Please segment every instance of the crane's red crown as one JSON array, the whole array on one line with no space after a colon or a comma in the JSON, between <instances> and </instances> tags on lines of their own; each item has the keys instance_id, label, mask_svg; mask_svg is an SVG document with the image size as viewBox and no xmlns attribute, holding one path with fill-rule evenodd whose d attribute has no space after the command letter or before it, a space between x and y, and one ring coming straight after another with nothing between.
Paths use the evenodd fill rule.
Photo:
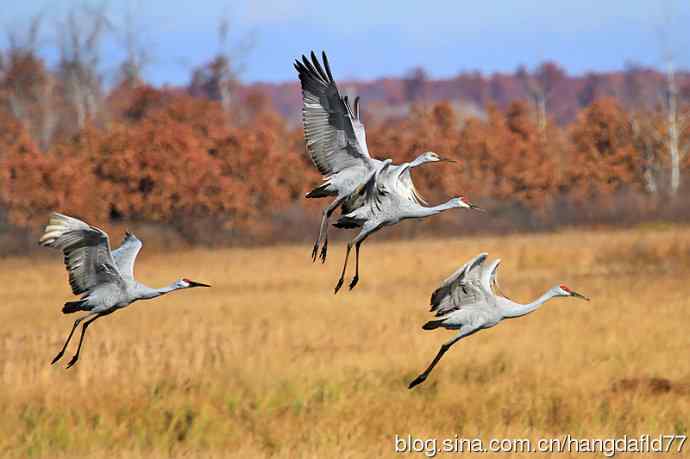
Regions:
<instances>
[{"instance_id":1,"label":"crane's red crown","mask_svg":"<svg viewBox=\"0 0 690 459\"><path fill-rule=\"evenodd\" d=\"M568 287L564 284L560 284L560 288L565 291L567 292L571 292L570 288Z\"/></svg>"}]
</instances>

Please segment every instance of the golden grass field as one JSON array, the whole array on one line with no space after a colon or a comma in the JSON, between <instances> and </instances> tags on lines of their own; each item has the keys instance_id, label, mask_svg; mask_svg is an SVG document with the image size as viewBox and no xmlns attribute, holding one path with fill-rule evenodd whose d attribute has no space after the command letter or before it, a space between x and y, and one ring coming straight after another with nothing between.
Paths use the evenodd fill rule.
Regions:
<instances>
[{"instance_id":1,"label":"golden grass field","mask_svg":"<svg viewBox=\"0 0 690 459\"><path fill-rule=\"evenodd\" d=\"M145 246L138 260L137 278L156 287L182 276L214 284L213 289L193 289L134 306L93 323L78 364L70 370L63 369L77 343L75 339L60 364L49 365L75 319L61 314L62 303L71 298L60 253L46 253L51 257L2 259L0 273L0 383L0 457L212 457L345 458L394 457L394 436L411 434L417 437L547 437L567 433L584 438L622 435L688 433L690 421L690 227L658 225L626 230L569 230L551 234L377 242L374 236L363 246L361 280L355 291L332 294L344 253L344 243L332 243L327 265L312 265L309 245L154 253ZM426 383L409 392L406 384L425 367L452 331L421 331L428 317L429 295L451 271L482 250L504 259L499 275L503 290L518 301L529 301L559 281L592 298L591 302L557 298L533 314L478 333L453 347ZM689 444L676 458L690 455Z\"/></svg>"}]
</instances>

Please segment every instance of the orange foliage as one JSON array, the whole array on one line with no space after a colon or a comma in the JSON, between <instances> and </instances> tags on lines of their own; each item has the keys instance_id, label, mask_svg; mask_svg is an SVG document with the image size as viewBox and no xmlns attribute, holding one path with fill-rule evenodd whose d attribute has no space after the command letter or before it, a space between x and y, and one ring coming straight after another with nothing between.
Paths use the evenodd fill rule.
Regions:
<instances>
[{"instance_id":1,"label":"orange foliage","mask_svg":"<svg viewBox=\"0 0 690 459\"><path fill-rule=\"evenodd\" d=\"M566 169L564 182L573 195L580 200L605 197L624 188L633 187L639 188L641 182L642 156L636 153L630 121L625 111L612 99L606 98L595 102L580 113L572 128L572 150L570 163Z\"/></svg>"},{"instance_id":2,"label":"orange foliage","mask_svg":"<svg viewBox=\"0 0 690 459\"><path fill-rule=\"evenodd\" d=\"M236 234L271 236L276 221L296 209L323 204L302 199L304 192L319 183L320 178L305 152L301 127L289 128L285 119L272 110L272 104L260 90L249 92L242 104L224 112L220 102L192 96L185 92L146 86L122 85L112 90L107 100L109 123L105 126L88 125L75 135L62 134L46 152L40 152L28 128L0 109L0 201L11 223L21 226L38 226L49 210L59 210L101 222L110 218L171 223L189 234L199 222L210 222ZM517 206L541 217L547 216L558 198L575 203L607 198L625 189L642 189L643 157L628 114L611 99L600 99L581 111L575 122L563 129L550 122L540 132L529 104L515 101L504 110L489 107L485 118L462 119L452 104L413 105L407 116L382 121L366 120L369 150L379 158L391 157L397 162L409 161L427 150L458 161L457 165L430 165L414 170L415 183L433 202L461 195L490 208Z\"/></svg>"},{"instance_id":3,"label":"orange foliage","mask_svg":"<svg viewBox=\"0 0 690 459\"><path fill-rule=\"evenodd\" d=\"M505 114L493 108L489 109L488 121L470 120L462 131L458 147L466 158L465 175L468 183L473 184L473 193L506 201L518 202L527 207L541 210L554 196L558 181L556 160L557 156L546 140L540 135L525 103L512 103Z\"/></svg>"},{"instance_id":4,"label":"orange foliage","mask_svg":"<svg viewBox=\"0 0 690 459\"><path fill-rule=\"evenodd\" d=\"M521 203L533 209L540 208L551 198L558 184L556 156L548 144L541 139L525 103L513 103L505 113L489 108L488 120L471 119L461 126L450 103L442 102L427 110L418 106L414 108L409 118L385 124L375 129L369 136L370 150L379 152L383 156L391 155L396 161L409 161L415 156L427 150L436 151L440 156L458 160L458 166L446 166L442 171L431 165L415 170L415 181L421 188L429 191L434 199L440 199L444 196L468 195L474 200L492 198Z\"/></svg>"},{"instance_id":5,"label":"orange foliage","mask_svg":"<svg viewBox=\"0 0 690 459\"><path fill-rule=\"evenodd\" d=\"M2 203L8 210L10 222L23 226L35 224L49 211L55 209L100 221L110 218L171 222L182 228L195 219L212 219L247 232L259 228L266 217L295 202L302 194L307 169L307 162L296 141L294 133L287 130L284 120L259 100L255 100L251 121L241 126L229 127L219 103L182 94L173 95L142 87L113 101L122 116L105 130L88 127L77 135L57 143L46 153L39 152L24 129L14 119L1 120L0 143L3 152Z\"/></svg>"},{"instance_id":6,"label":"orange foliage","mask_svg":"<svg viewBox=\"0 0 690 459\"><path fill-rule=\"evenodd\" d=\"M78 213L86 217L101 220L105 217L95 178L88 170L88 160L76 152L78 148L76 140L69 145L63 145L45 154L40 152L24 130L17 122L10 119L1 119L0 124L0 142L3 146L0 199L7 210L10 221L16 225L25 226L34 223L34 219L44 219L47 212L57 208L67 212Z\"/></svg>"}]
</instances>

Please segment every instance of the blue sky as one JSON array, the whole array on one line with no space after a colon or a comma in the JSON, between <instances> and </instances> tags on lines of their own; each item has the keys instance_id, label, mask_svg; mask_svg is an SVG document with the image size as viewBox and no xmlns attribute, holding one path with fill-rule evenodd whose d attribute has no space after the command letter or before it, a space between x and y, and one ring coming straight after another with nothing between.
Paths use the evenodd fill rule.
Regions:
<instances>
[{"instance_id":1,"label":"blue sky","mask_svg":"<svg viewBox=\"0 0 690 459\"><path fill-rule=\"evenodd\" d=\"M145 76L154 83L186 84L192 67L208 59L218 51L217 27L220 16L228 16L232 30L230 44L249 40L254 44L245 59L241 76L244 81L289 81L295 79L291 63L294 58L312 49L328 51L336 78L370 79L383 76L398 76L420 64L434 77L447 77L466 70L478 70L483 72L512 71L521 63L531 68L546 59L556 60L571 73L621 69L627 61L658 67L662 64L662 51L667 41L676 54L678 66L690 68L690 27L690 0L587 0L571 1L549 0L422 1L330 0L235 1L209 0L184 1L172 0L109 0L107 9L114 23L119 23L128 7L137 14L136 24L151 59ZM21 29L32 15L44 11L45 21L42 52L49 60L55 57L53 25L74 2L70 0L5 0L0 24L4 27ZM111 36L104 46L103 57L105 74L112 73L122 55L115 37ZM85 0L78 4L96 2Z\"/></svg>"}]
</instances>

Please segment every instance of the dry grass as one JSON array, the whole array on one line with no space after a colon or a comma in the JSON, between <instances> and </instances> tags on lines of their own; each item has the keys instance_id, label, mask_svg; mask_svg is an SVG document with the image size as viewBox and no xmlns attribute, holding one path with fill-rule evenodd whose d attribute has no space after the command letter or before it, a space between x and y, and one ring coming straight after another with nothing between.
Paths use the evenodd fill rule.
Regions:
<instances>
[{"instance_id":1,"label":"dry grass","mask_svg":"<svg viewBox=\"0 0 690 459\"><path fill-rule=\"evenodd\" d=\"M375 243L364 245L362 281L355 291L332 295L343 253L342 243L333 247L327 265L311 265L308 246L243 250L196 250L171 254L141 253L137 275L143 281L158 286L183 276L214 283L214 289L185 291L156 301L139 303L93 324L80 363L70 370L48 364L65 337L74 318L60 315L61 303L70 298L59 255L50 260L6 259L1 263L0 340L0 455L7 457L359 457L392 456L394 434L419 436L548 437L564 432L583 437L647 433L687 433L690 422L690 304L690 228L678 226L617 231L573 231L544 235ZM592 302L558 299L531 315L482 332L455 346L425 384L410 392L405 386L434 356L447 331L423 332L419 327L427 318L429 294L450 271L481 250L502 258L501 286L517 300L528 300L560 281L594 298Z\"/></svg>"}]
</instances>

